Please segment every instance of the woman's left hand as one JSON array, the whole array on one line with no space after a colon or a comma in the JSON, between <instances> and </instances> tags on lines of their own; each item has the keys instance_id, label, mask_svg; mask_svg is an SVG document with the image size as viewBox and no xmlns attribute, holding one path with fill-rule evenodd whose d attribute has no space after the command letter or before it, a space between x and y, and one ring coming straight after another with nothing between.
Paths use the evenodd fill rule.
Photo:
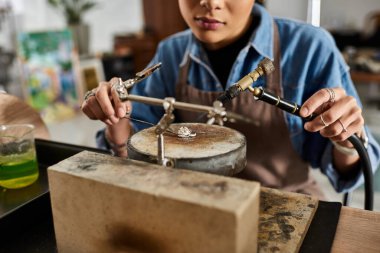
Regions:
<instances>
[{"instance_id":1,"label":"woman's left hand","mask_svg":"<svg viewBox=\"0 0 380 253\"><path fill-rule=\"evenodd\" d=\"M353 134L357 133L361 133L364 123L364 119L362 115L362 110L359 106L355 98L347 95L344 89L338 87L336 88L325 88L318 91L305 101L301 108L300 115L303 117L307 117L312 113L318 115L311 121L305 123L304 127L307 131L314 132L320 132L321 135L341 144L348 147L352 147L352 144L345 140Z\"/></svg>"}]
</instances>

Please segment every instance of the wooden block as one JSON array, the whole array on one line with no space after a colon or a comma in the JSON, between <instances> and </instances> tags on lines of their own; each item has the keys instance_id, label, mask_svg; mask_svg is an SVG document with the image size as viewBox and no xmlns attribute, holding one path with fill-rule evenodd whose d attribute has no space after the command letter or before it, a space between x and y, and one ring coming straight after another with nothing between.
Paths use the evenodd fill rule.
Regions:
<instances>
[{"instance_id":1,"label":"wooden block","mask_svg":"<svg viewBox=\"0 0 380 253\"><path fill-rule=\"evenodd\" d=\"M148 163L124 159L96 153L84 151L48 168L48 174L56 239L59 253L119 252L174 253L182 252L213 253L256 252L259 208L259 184L238 179L178 169L170 169Z\"/></svg>"},{"instance_id":2,"label":"wooden block","mask_svg":"<svg viewBox=\"0 0 380 253\"><path fill-rule=\"evenodd\" d=\"M259 233L258 238L258 253L271 253L275 252L288 253L294 253L298 252L312 220L318 205L318 199L314 197L302 194L281 191L269 188L261 187L260 208Z\"/></svg>"}]
</instances>

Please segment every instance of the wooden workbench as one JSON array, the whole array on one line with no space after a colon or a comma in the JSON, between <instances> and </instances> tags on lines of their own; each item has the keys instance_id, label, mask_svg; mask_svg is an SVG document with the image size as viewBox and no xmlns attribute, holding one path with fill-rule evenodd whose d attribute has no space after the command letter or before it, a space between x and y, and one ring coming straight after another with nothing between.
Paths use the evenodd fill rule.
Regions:
<instances>
[{"instance_id":1,"label":"wooden workbench","mask_svg":"<svg viewBox=\"0 0 380 253\"><path fill-rule=\"evenodd\" d=\"M0 238L2 238L0 246L0 252L26 252L30 253L44 252L57 252L55 241L48 188L46 177L46 168L62 159L81 151L84 147L42 140L37 140L37 150L40 166L40 175L39 182L42 186L25 188L12 193L10 192L2 191L0 203ZM342 207L333 245L331 253L351 253L361 252L370 253L380 252L380 212L374 212L348 207ZM3 205L13 206L14 211L9 210L5 213L1 213ZM315 245L321 244L319 241L315 241Z\"/></svg>"},{"instance_id":2,"label":"wooden workbench","mask_svg":"<svg viewBox=\"0 0 380 253\"><path fill-rule=\"evenodd\" d=\"M362 252L371 253L380 252L380 212L370 211L347 207L342 207L336 233L331 253L351 253Z\"/></svg>"}]
</instances>

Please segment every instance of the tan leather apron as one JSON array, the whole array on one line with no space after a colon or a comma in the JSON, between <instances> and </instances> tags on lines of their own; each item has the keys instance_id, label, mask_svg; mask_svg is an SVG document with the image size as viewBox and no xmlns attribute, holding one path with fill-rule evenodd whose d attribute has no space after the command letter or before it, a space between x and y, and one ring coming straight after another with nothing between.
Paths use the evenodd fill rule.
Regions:
<instances>
[{"instance_id":1,"label":"tan leather apron","mask_svg":"<svg viewBox=\"0 0 380 253\"><path fill-rule=\"evenodd\" d=\"M244 92L230 102L225 103L226 109L240 114L250 118L258 122L258 126L239 122L225 124L230 127L239 131L245 135L247 140L247 166L237 177L245 179L259 181L263 186L313 195L322 199L326 198L311 175L311 167L297 154L292 145L289 132L287 126L284 112L274 106L261 101L255 101L250 92ZM190 67L190 59L188 58L186 64L180 69L178 82L176 86L176 99L180 101L211 106L222 92L208 92L197 89L192 86L187 84L188 71ZM276 94L282 97L283 93L282 91L280 61L280 46L278 30L275 25L274 39L275 71L266 78L266 88ZM182 122L195 122L206 121L199 119L199 114L191 112L176 110L176 120Z\"/></svg>"}]
</instances>

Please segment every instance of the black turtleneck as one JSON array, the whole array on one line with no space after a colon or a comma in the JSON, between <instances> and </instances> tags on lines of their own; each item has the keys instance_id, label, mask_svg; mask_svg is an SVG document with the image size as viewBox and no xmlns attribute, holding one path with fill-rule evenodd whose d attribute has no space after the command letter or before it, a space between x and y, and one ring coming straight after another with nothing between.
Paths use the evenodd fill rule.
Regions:
<instances>
[{"instance_id":1,"label":"black turtleneck","mask_svg":"<svg viewBox=\"0 0 380 253\"><path fill-rule=\"evenodd\" d=\"M220 49L214 50L205 49L212 68L214 72L220 81L224 89L225 89L228 77L231 70L232 66L236 59L239 53L248 43L259 21L254 17L251 24L244 34L237 40L230 44Z\"/></svg>"}]
</instances>

